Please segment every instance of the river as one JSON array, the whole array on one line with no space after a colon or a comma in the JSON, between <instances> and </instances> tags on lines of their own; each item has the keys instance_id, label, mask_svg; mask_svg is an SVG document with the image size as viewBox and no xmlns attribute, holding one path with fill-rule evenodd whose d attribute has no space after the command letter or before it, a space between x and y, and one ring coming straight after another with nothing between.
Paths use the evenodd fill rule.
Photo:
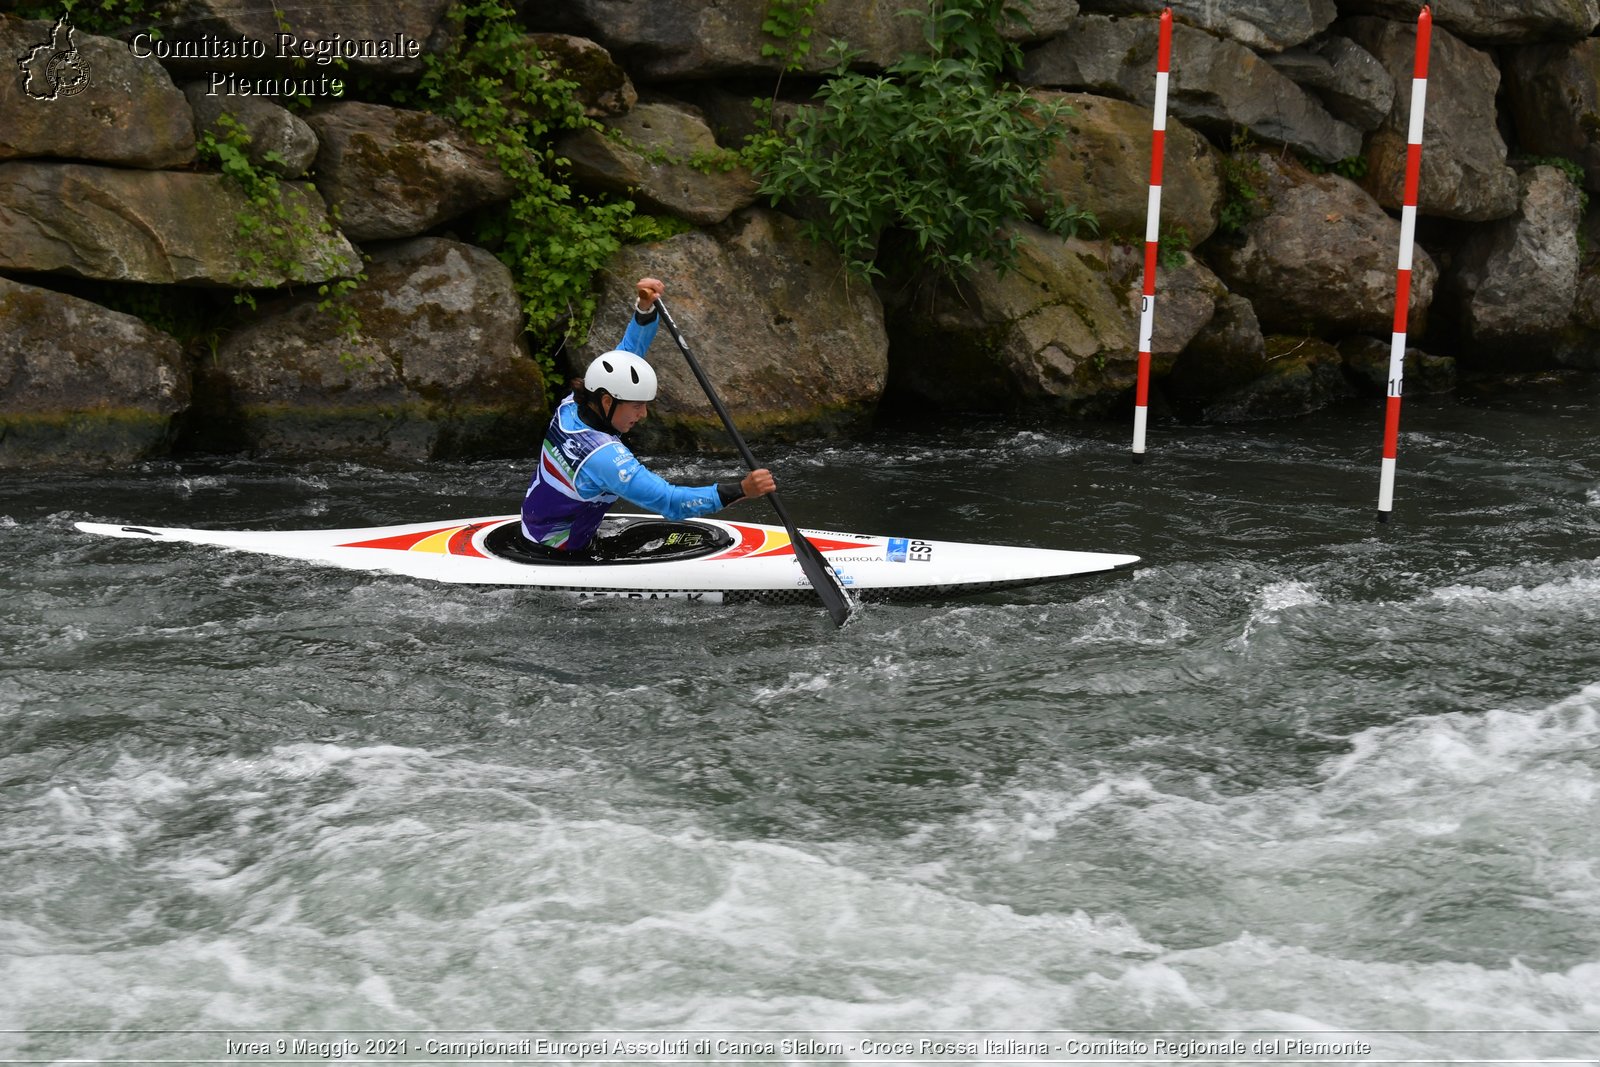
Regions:
<instances>
[{"instance_id":1,"label":"river","mask_svg":"<svg viewBox=\"0 0 1600 1067\"><path fill-rule=\"evenodd\" d=\"M0 1059L406 1061L891 1063L1596 1060L1600 1040L1600 392L1593 385L1406 402L1394 522L1375 523L1381 413L1367 404L1249 428L1154 426L1147 464L1129 464L1124 427L1047 428L1004 421L881 429L855 445L759 447L802 526L1140 554L1138 569L961 601L869 605L837 632L819 607L575 601L532 591L444 586L196 547L89 538L73 520L282 529L371 525L511 512L526 482L523 462L492 461L389 471L349 464L193 459L98 475L8 475L0 495L0 857ZM655 456L668 477L727 476L726 463ZM758 501L729 514L767 522Z\"/></svg>"}]
</instances>

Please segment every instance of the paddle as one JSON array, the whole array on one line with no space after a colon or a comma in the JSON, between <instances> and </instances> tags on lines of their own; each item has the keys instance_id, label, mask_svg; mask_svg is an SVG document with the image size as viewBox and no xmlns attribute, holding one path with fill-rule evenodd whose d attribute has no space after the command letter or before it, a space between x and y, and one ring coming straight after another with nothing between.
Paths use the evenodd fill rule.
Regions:
<instances>
[{"instance_id":1,"label":"paddle","mask_svg":"<svg viewBox=\"0 0 1600 1067\"><path fill-rule=\"evenodd\" d=\"M851 607L836 573L817 548L800 534L775 491L766 495L788 533L803 571L836 625L842 626L851 614ZM665 304L659 298L654 302L661 318L748 467L753 471L760 467L726 409L686 343Z\"/></svg>"}]
</instances>

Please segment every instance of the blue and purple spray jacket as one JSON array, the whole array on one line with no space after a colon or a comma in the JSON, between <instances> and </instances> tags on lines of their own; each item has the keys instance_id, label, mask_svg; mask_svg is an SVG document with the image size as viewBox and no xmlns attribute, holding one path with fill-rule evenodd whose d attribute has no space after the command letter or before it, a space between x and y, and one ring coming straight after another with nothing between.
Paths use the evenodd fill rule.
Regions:
<instances>
[{"instance_id":1,"label":"blue and purple spray jacket","mask_svg":"<svg viewBox=\"0 0 1600 1067\"><path fill-rule=\"evenodd\" d=\"M690 488L673 485L647 469L617 435L589 426L581 418L575 394L569 394L558 406L546 432L539 460L521 507L522 532L527 539L549 548L578 551L587 546L611 504L624 497L635 505L674 520L712 513L724 505L716 484ZM658 316L653 311L647 315L634 314L617 348L646 358L658 327Z\"/></svg>"}]
</instances>

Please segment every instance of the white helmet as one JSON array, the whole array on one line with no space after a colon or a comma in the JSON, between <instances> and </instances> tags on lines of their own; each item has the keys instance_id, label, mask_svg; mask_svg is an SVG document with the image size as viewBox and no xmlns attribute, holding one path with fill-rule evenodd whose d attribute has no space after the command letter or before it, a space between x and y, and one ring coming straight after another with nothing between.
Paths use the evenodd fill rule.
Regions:
<instances>
[{"instance_id":1,"label":"white helmet","mask_svg":"<svg viewBox=\"0 0 1600 1067\"><path fill-rule=\"evenodd\" d=\"M593 392L603 389L618 401L654 401L657 393L657 380L654 370L645 359L629 351L613 350L596 358L587 369L584 380L584 389Z\"/></svg>"}]
</instances>

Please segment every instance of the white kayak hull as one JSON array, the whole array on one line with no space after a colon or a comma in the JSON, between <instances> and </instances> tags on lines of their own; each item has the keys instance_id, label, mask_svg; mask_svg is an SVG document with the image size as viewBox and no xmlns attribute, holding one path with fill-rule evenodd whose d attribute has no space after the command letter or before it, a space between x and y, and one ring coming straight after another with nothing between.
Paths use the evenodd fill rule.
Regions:
<instances>
[{"instance_id":1,"label":"white kayak hull","mask_svg":"<svg viewBox=\"0 0 1600 1067\"><path fill-rule=\"evenodd\" d=\"M702 532L711 546L690 559L625 559L611 562L551 562L498 554L515 534L517 516L498 516L370 528L300 531L205 530L78 522L78 530L104 536L217 546L362 571L382 572L447 583L533 587L582 595L709 600L807 600L815 597L783 527L705 518L670 525ZM848 591L865 599L915 599L1014 587L1132 566L1139 558L1132 555L1027 548L845 533L804 529L800 533L820 550ZM651 516L617 516L618 526L651 523Z\"/></svg>"}]
</instances>

